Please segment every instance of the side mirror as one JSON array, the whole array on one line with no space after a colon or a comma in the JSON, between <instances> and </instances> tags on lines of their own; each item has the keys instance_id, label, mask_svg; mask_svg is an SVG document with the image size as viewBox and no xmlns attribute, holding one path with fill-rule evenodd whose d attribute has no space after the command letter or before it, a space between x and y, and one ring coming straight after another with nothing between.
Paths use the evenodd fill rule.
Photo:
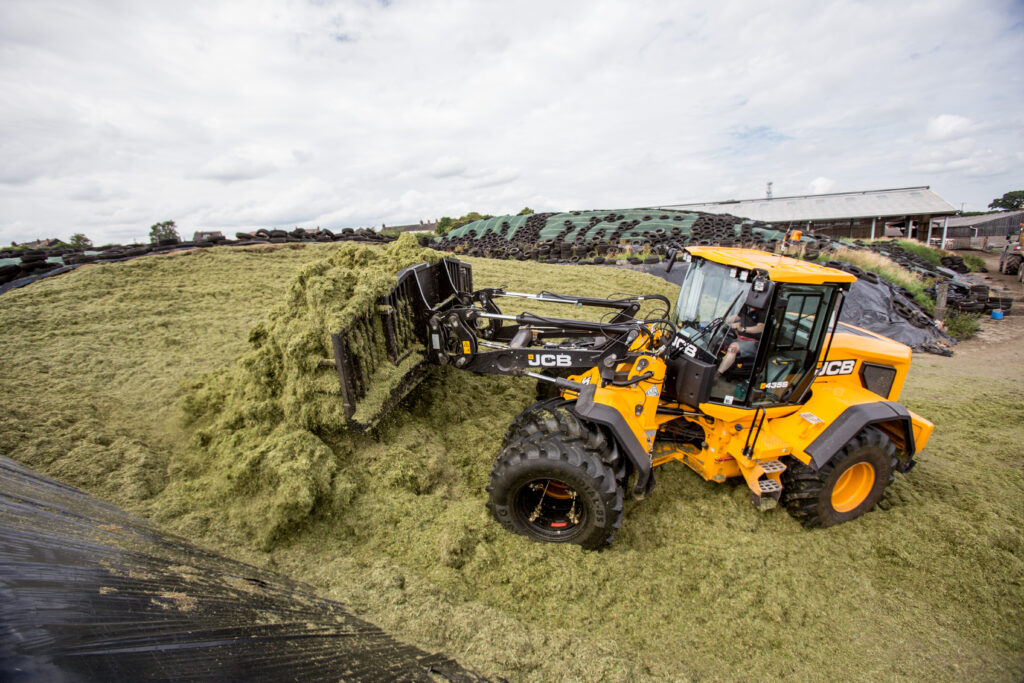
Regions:
<instances>
[{"instance_id":1,"label":"side mirror","mask_svg":"<svg viewBox=\"0 0 1024 683\"><path fill-rule=\"evenodd\" d=\"M665 272L671 272L675 262L678 255L678 249L670 248L667 253L668 257L668 261Z\"/></svg>"},{"instance_id":2,"label":"side mirror","mask_svg":"<svg viewBox=\"0 0 1024 683\"><path fill-rule=\"evenodd\" d=\"M764 279L757 279L753 283L747 295L746 301L746 305L762 311L767 308L774 292L776 282Z\"/></svg>"}]
</instances>

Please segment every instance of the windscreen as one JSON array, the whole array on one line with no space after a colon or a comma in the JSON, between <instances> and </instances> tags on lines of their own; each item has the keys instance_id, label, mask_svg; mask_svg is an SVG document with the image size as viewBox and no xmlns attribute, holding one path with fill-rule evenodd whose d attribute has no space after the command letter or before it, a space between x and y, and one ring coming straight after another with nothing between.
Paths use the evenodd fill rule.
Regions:
<instances>
[{"instance_id":1,"label":"windscreen","mask_svg":"<svg viewBox=\"0 0 1024 683\"><path fill-rule=\"evenodd\" d=\"M740 277L740 273L736 268L697 258L689 267L683 280L675 309L674 320L677 326L677 333L707 353L714 355L719 350L715 347L722 341L720 332L727 330L726 319L737 315L744 304L751 283Z\"/></svg>"}]
</instances>

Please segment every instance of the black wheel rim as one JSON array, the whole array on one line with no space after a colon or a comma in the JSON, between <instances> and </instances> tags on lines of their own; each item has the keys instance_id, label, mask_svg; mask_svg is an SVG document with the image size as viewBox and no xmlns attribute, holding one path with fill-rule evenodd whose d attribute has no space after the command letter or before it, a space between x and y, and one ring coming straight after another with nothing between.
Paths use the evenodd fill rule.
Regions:
<instances>
[{"instance_id":1,"label":"black wheel rim","mask_svg":"<svg viewBox=\"0 0 1024 683\"><path fill-rule=\"evenodd\" d=\"M586 509L578 492L569 484L561 480L553 478L539 478L527 482L518 489L515 496L515 508L517 513L526 523L531 532L541 538L550 539L570 537L586 524Z\"/></svg>"}]
</instances>

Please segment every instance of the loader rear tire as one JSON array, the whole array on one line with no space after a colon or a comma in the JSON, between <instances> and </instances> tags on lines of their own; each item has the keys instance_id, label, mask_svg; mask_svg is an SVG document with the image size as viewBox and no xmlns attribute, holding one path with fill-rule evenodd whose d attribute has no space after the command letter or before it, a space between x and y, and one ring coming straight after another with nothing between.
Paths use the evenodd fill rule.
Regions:
<instances>
[{"instance_id":1,"label":"loader rear tire","mask_svg":"<svg viewBox=\"0 0 1024 683\"><path fill-rule=\"evenodd\" d=\"M1016 274L1021 270L1022 259L1020 256L1014 255L1007 258L1004 273L1010 275Z\"/></svg>"},{"instance_id":2,"label":"loader rear tire","mask_svg":"<svg viewBox=\"0 0 1024 683\"><path fill-rule=\"evenodd\" d=\"M579 441L564 441L557 435L547 436L539 435L516 440L504 449L495 462L491 474L488 506L497 521L508 530L541 542L572 543L588 549L598 549L610 543L622 522L624 491L611 468L596 455L584 449Z\"/></svg>"},{"instance_id":3,"label":"loader rear tire","mask_svg":"<svg viewBox=\"0 0 1024 683\"><path fill-rule=\"evenodd\" d=\"M782 475L783 490L781 499L790 514L808 528L828 527L851 520L871 510L884 497L886 489L893 480L894 467L897 461L895 447L887 435L869 426L851 440L818 471L791 458L786 471Z\"/></svg>"}]
</instances>

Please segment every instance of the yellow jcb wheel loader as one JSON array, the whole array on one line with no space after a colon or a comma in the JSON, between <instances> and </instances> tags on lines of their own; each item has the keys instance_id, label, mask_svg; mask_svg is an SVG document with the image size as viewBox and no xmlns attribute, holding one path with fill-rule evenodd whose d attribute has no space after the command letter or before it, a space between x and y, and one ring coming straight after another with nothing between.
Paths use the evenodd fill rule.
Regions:
<instances>
[{"instance_id":1,"label":"yellow jcb wheel loader","mask_svg":"<svg viewBox=\"0 0 1024 683\"><path fill-rule=\"evenodd\" d=\"M910 367L911 349L884 336L837 322L844 297L855 277L844 272L766 252L733 248L689 247L673 255L668 267L687 267L674 308L664 296L637 296L609 299L473 288L470 266L450 258L401 271L398 284L372 315L333 335L335 362L349 419L366 393L372 371L350 339L373 339L397 366L413 348L426 349L425 362L473 371L530 377L553 386L559 395L530 406L509 426L490 476L488 508L503 527L539 541L575 543L590 549L610 544L622 521L624 496L647 497L655 486L654 467L678 460L711 482L743 477L756 508L768 510L780 503L806 527L826 527L856 518L876 506L896 472L908 473L934 426L896 402ZM502 313L495 301L507 298L610 309L608 320L599 322ZM412 390L422 373L422 366L382 408L377 418ZM661 317L636 319L643 302L653 300L665 306ZM365 428L376 420L350 421L352 427Z\"/></svg>"}]
</instances>

